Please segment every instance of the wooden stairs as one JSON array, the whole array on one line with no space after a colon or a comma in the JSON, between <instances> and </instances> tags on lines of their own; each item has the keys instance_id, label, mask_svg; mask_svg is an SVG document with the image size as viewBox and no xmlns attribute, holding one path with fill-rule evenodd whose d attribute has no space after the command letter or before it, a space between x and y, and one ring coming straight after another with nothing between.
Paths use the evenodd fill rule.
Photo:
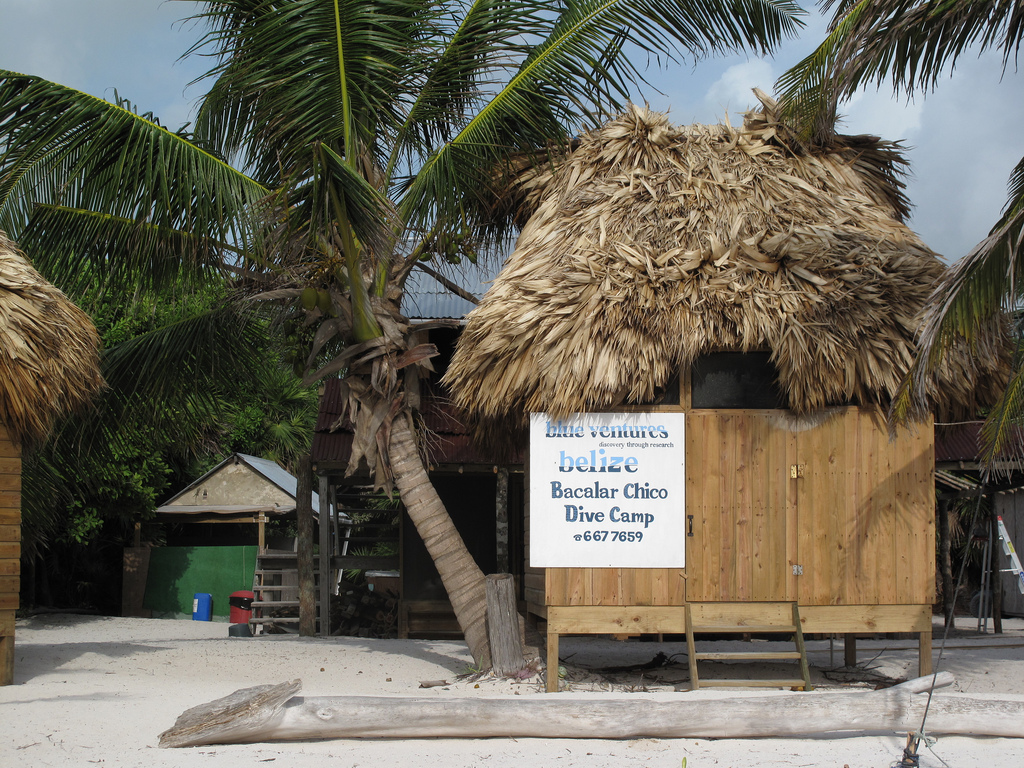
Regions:
<instances>
[{"instance_id":1,"label":"wooden stairs","mask_svg":"<svg viewBox=\"0 0 1024 768\"><path fill-rule=\"evenodd\" d=\"M703 603L686 605L686 633L691 684L693 690L703 687L760 687L800 689L806 691L812 690L798 606L795 602L760 603ZM698 675L698 661L766 661L783 660L797 662L800 677L777 679L750 679L718 678L701 680ZM694 640L696 634L777 634L792 638L795 650L762 652L697 652Z\"/></svg>"},{"instance_id":2,"label":"wooden stairs","mask_svg":"<svg viewBox=\"0 0 1024 768\"><path fill-rule=\"evenodd\" d=\"M268 631L298 633L299 607L297 553L278 550L266 550L258 553L252 589L255 596L252 605L253 612L249 622L253 634L264 634ZM317 589L317 615L319 621L319 589ZM319 579L315 570L314 578Z\"/></svg>"}]
</instances>

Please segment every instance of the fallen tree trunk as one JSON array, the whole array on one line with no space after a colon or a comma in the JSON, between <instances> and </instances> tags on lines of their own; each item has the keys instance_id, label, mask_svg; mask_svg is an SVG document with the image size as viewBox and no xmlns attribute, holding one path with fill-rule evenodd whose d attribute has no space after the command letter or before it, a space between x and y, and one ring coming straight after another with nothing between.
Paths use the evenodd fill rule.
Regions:
<instances>
[{"instance_id":1,"label":"fallen tree trunk","mask_svg":"<svg viewBox=\"0 0 1024 768\"><path fill-rule=\"evenodd\" d=\"M854 731L915 732L920 726L932 677L928 676L886 689L871 692L797 693L775 696L700 699L683 696L670 702L631 697L627 699L571 699L555 696L498 699L464 698L456 699L348 696L296 698L301 681L241 690L228 697L187 710L160 738L162 748L211 744L335 738L469 738L508 737L628 739L635 738L727 738L782 737ZM1024 737L1024 700L990 700L955 694L934 696L928 713L927 732L934 733ZM938 674L936 688L953 683L950 673Z\"/></svg>"}]
</instances>

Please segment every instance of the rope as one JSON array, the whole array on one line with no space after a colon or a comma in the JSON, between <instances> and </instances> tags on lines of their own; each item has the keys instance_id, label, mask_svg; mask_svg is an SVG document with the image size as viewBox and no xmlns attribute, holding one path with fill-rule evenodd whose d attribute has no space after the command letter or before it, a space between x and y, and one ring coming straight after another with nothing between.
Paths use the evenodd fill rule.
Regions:
<instances>
[{"instance_id":1,"label":"rope","mask_svg":"<svg viewBox=\"0 0 1024 768\"><path fill-rule=\"evenodd\" d=\"M931 737L927 736L925 727L933 696L938 673L939 673L950 631L955 623L955 616L945 627L934 669L932 684L927 691L927 700L920 727L916 732L908 735L907 745L904 749L902 759L895 764L899 768L918 768L919 762L917 751L922 739L930 750L935 754L931 747L936 742ZM977 500L970 526L968 530L975 530L981 507L981 503L988 480L988 470L984 471L978 489ZM963 557L953 592L954 596L958 594L963 583L968 557ZM945 761L936 756L945 766Z\"/></svg>"}]
</instances>

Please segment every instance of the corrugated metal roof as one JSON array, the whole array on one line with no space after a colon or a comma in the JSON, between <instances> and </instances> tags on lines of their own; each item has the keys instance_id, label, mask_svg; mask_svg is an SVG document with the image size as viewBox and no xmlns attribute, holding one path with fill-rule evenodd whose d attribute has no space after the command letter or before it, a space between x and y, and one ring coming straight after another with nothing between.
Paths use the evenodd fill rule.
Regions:
<instances>
[{"instance_id":1,"label":"corrugated metal roof","mask_svg":"<svg viewBox=\"0 0 1024 768\"><path fill-rule=\"evenodd\" d=\"M973 462L978 460L982 452L981 426L983 422L978 421L952 425L935 425L935 457L937 462L947 462L960 461ZM1024 451L1024 430L1015 427L1012 439L1016 444L1016 449L1002 452L999 457L1003 458L1021 455Z\"/></svg>"},{"instance_id":2,"label":"corrugated metal roof","mask_svg":"<svg viewBox=\"0 0 1024 768\"><path fill-rule=\"evenodd\" d=\"M276 462L249 455L238 453L239 458L268 480L294 498L297 492L297 478L278 465ZM313 509L319 509L319 498L315 490L312 494Z\"/></svg>"},{"instance_id":3,"label":"corrugated metal roof","mask_svg":"<svg viewBox=\"0 0 1024 768\"><path fill-rule=\"evenodd\" d=\"M475 447L469 435L437 435L428 440L427 454L429 463L433 465L448 464L479 465L487 465L522 464L522 457L517 455L508 460L498 461ZM351 454L353 436L351 432L340 431L332 433L320 431L314 435L312 453L315 462L334 463L347 463Z\"/></svg>"},{"instance_id":4,"label":"corrugated metal roof","mask_svg":"<svg viewBox=\"0 0 1024 768\"><path fill-rule=\"evenodd\" d=\"M446 397L431 383L423 382L421 409L424 425L430 434L427 441L428 459L433 464L523 464L523 456L519 448L513 448L510 455L500 460L490 453L475 446L469 432ZM337 420L342 408L341 385L339 379L326 380L320 406L311 451L314 462L347 462L351 453L352 439L352 425L346 422L337 432L329 432L330 428Z\"/></svg>"},{"instance_id":5,"label":"corrugated metal roof","mask_svg":"<svg viewBox=\"0 0 1024 768\"><path fill-rule=\"evenodd\" d=\"M406 282L402 311L409 319L461 319L474 308L474 304L452 293L432 277L415 268ZM493 260L474 265L467 263L460 267L431 264L432 268L479 299L485 293L500 270L501 264Z\"/></svg>"},{"instance_id":6,"label":"corrugated metal roof","mask_svg":"<svg viewBox=\"0 0 1024 768\"><path fill-rule=\"evenodd\" d=\"M438 393L436 387L428 382L422 382L421 413L426 427L432 432L439 434L466 434L467 430L461 421L454 408L445 396ZM324 392L320 399L317 422L315 428L316 433L327 432L337 420L342 411L343 405L341 383L340 379L329 379L324 382ZM351 424L346 422L341 429L351 430Z\"/></svg>"}]
</instances>

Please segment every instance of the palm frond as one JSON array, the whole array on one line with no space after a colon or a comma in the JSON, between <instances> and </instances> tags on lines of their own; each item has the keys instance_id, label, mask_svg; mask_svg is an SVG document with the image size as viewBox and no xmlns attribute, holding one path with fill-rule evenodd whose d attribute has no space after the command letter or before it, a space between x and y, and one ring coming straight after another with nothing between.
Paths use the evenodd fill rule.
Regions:
<instances>
[{"instance_id":1,"label":"palm frond","mask_svg":"<svg viewBox=\"0 0 1024 768\"><path fill-rule=\"evenodd\" d=\"M909 95L917 90L933 88L943 74L953 69L961 56L972 47L981 52L994 47L1002 51L1004 69L1016 55L1024 35L1024 10L1019 3L1002 0L945 0L939 3L928 0L846 0L837 3L827 0L821 3L824 10L834 10L828 37L813 53L782 76L775 86L788 118L796 123L805 135L824 136L830 112L834 123L834 105L848 98L867 85L891 83L896 93Z\"/></svg>"},{"instance_id":2,"label":"palm frond","mask_svg":"<svg viewBox=\"0 0 1024 768\"><path fill-rule=\"evenodd\" d=\"M39 78L0 70L0 157L0 216L19 236L39 201L72 209L89 210L171 231L200 232L219 241L243 242L246 233L242 223L244 213L268 191L211 153L190 142L186 135L169 131L149 115L139 115L125 102L112 103ZM37 243L56 233L47 228L36 232Z\"/></svg>"},{"instance_id":3,"label":"palm frond","mask_svg":"<svg viewBox=\"0 0 1024 768\"><path fill-rule=\"evenodd\" d=\"M437 21L435 33L431 43L437 51L432 65L420 82L407 114L394 139L392 151L386 166L386 178L390 177L400 158L414 163L442 143L448 141L472 116L481 96L500 87L529 52L529 41L543 36L546 27L550 25L550 6L540 15L537 3L498 3L493 0L475 0L463 9L455 6L446 9Z\"/></svg>"},{"instance_id":4,"label":"palm frond","mask_svg":"<svg viewBox=\"0 0 1024 768\"><path fill-rule=\"evenodd\" d=\"M104 350L101 368L110 388L106 407L125 411L145 403L160 403L154 414L163 427L173 427L173 423L167 423L175 411L190 408L196 403L210 405L219 382L245 380L258 374L266 331L259 315L250 304L227 302L214 310L184 319Z\"/></svg>"},{"instance_id":5,"label":"palm frond","mask_svg":"<svg viewBox=\"0 0 1024 768\"><path fill-rule=\"evenodd\" d=\"M732 3L695 3L666 0L582 0L567 6L503 87L485 102L454 138L430 156L407 185L400 207L404 219L415 226L435 217L485 219L490 211L497 179L503 172L500 163L511 155L560 142L580 129L579 118L597 106L583 101L586 94L624 92L627 83L607 80L613 74L625 79L637 73L626 59L616 59L612 67L606 58L613 40L631 44L645 51L670 53L685 51L695 56L744 47L767 50L798 27L799 7L783 0L742 0Z\"/></svg>"},{"instance_id":6,"label":"palm frond","mask_svg":"<svg viewBox=\"0 0 1024 768\"><path fill-rule=\"evenodd\" d=\"M197 132L212 139L228 154L244 150L255 177L271 183L308 165L310 148L319 142L339 147L350 163L364 150L381 162L388 156L376 144L392 135L403 122L413 84L420 82L426 61L421 54L423 42L432 35L436 13L431 5L403 0L296 0L286 3L258 3L247 0L227 0L207 4L207 9L195 17L208 23L209 33L191 50L216 56L221 62L210 73L217 78L197 118Z\"/></svg>"},{"instance_id":7,"label":"palm frond","mask_svg":"<svg viewBox=\"0 0 1024 768\"><path fill-rule=\"evenodd\" d=\"M34 266L66 293L76 298L99 285L106 285L129 294L137 291L156 292L195 281L205 281L221 274L220 265L236 257L237 249L231 244L216 241L202 234L164 227L99 212L38 203L22 237L22 245L32 254Z\"/></svg>"}]
</instances>

